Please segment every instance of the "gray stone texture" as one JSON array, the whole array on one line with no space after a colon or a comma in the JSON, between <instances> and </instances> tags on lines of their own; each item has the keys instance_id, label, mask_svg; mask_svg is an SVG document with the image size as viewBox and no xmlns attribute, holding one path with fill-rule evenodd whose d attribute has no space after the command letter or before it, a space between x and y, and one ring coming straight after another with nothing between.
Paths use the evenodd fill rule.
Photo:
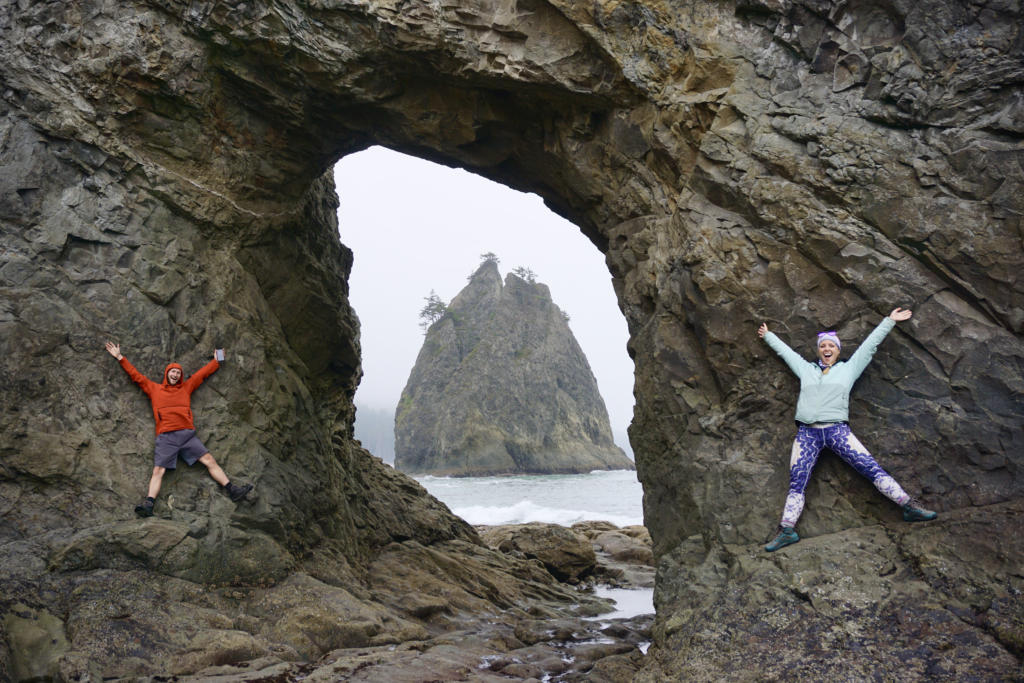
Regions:
<instances>
[{"instance_id":1,"label":"gray stone texture","mask_svg":"<svg viewBox=\"0 0 1024 683\"><path fill-rule=\"evenodd\" d=\"M597 563L597 557L589 539L574 531L554 524L538 523L500 525L481 529L481 538L488 546L507 554L519 554L526 558L538 560L544 564L545 568L560 580L575 584L593 573Z\"/></svg>"},{"instance_id":2,"label":"gray stone texture","mask_svg":"<svg viewBox=\"0 0 1024 683\"><path fill-rule=\"evenodd\" d=\"M712 679L741 670L753 678L1011 678L1021 676L1024 371L1021 216L1024 212L1024 67L1020 2L748 0L688 2L443 2L0 0L0 630L0 673L36 676L13 644L64 631L38 662L63 678L193 673L211 665L259 658L267 671L313 651L289 624L314 608L300 601L270 622L263 592L291 596L312 576L345 629L323 628L322 647L406 638L451 617L435 604L445 585L463 586L461 610L511 609L517 596L553 597L541 581L491 590L463 570L472 557L497 586L507 558L486 554L473 532L414 484L351 443L352 396L359 379L358 320L346 302L350 252L338 242L330 167L340 157L375 143L470 170L542 197L604 251L631 336L638 402L631 433L658 573L656 637L641 677ZM833 458L821 462L809 489L801 543L768 557L758 549L775 524L785 493L796 381L754 334L762 320L807 356L815 330L837 328L848 350L897 304L915 310L886 340L853 395L852 428L902 484L940 512L939 522L907 527L888 503ZM148 477L152 427L145 400L101 348L110 337L151 376L175 358L193 372L217 345L227 347L230 361L194 397L202 435L227 470L257 484L258 499L235 507L198 471L180 470L167 480L157 520L134 521L129 513ZM379 616L390 596L422 595L415 614ZM365 657L350 666L373 675Z\"/></svg>"},{"instance_id":3,"label":"gray stone texture","mask_svg":"<svg viewBox=\"0 0 1024 683\"><path fill-rule=\"evenodd\" d=\"M444 476L587 473L594 470L633 469L633 464L614 443L606 408L589 365L562 312L552 300L548 286L508 273L503 285L496 261L487 260L474 272L465 288L448 304L446 312L430 326L397 407L395 419L396 468L406 472Z\"/></svg>"}]
</instances>

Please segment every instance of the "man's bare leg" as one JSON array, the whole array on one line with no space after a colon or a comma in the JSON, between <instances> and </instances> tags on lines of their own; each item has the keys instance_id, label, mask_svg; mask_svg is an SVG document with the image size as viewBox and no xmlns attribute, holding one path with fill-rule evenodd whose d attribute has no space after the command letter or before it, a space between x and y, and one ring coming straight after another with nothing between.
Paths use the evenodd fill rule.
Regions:
<instances>
[{"instance_id":1,"label":"man's bare leg","mask_svg":"<svg viewBox=\"0 0 1024 683\"><path fill-rule=\"evenodd\" d=\"M217 463L213 456L208 452L199 459L199 462L206 466L212 478L222 487L232 500L236 502L243 499L253 487L250 483L242 486L237 486L231 483L221 467Z\"/></svg>"},{"instance_id":2,"label":"man's bare leg","mask_svg":"<svg viewBox=\"0 0 1024 683\"><path fill-rule=\"evenodd\" d=\"M165 467L154 466L149 485L147 497L155 499L159 493L162 483L162 479L166 471Z\"/></svg>"},{"instance_id":3,"label":"man's bare leg","mask_svg":"<svg viewBox=\"0 0 1024 683\"><path fill-rule=\"evenodd\" d=\"M229 479L214 458L211 453L207 452L197 460L207 468L210 475L217 483L223 487L229 483Z\"/></svg>"}]
</instances>

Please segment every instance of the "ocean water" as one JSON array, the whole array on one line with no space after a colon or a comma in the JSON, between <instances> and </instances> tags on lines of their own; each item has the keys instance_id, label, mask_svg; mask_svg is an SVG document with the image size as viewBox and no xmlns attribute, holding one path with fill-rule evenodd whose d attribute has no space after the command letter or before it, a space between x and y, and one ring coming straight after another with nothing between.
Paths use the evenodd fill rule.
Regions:
<instances>
[{"instance_id":1,"label":"ocean water","mask_svg":"<svg viewBox=\"0 0 1024 683\"><path fill-rule=\"evenodd\" d=\"M491 477L446 477L420 476L416 478L431 494L446 504L454 513L473 525L492 525L534 522L545 522L568 526L580 521L607 521L620 527L643 524L642 503L642 489L634 471L619 470L615 471L595 471L587 474L567 475L526 475Z\"/></svg>"}]
</instances>

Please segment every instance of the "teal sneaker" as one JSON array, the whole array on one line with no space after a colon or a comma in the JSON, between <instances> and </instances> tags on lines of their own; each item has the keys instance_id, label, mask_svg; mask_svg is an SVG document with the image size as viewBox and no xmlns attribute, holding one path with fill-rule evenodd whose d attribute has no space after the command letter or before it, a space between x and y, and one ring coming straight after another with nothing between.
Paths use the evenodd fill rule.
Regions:
<instances>
[{"instance_id":1,"label":"teal sneaker","mask_svg":"<svg viewBox=\"0 0 1024 683\"><path fill-rule=\"evenodd\" d=\"M800 539L794 528L790 527L780 526L777 535L765 546L765 550L769 552L775 551L781 548L798 542Z\"/></svg>"},{"instance_id":2,"label":"teal sneaker","mask_svg":"<svg viewBox=\"0 0 1024 683\"><path fill-rule=\"evenodd\" d=\"M937 518L937 513L923 508L919 502L912 498L902 506L904 520L908 522L930 521Z\"/></svg>"}]
</instances>

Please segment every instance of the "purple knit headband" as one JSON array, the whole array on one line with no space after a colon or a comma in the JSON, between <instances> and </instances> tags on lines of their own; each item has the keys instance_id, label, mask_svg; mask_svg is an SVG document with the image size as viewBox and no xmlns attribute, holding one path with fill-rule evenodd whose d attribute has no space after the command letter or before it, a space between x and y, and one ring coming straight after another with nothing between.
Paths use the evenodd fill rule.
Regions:
<instances>
[{"instance_id":1,"label":"purple knit headband","mask_svg":"<svg viewBox=\"0 0 1024 683\"><path fill-rule=\"evenodd\" d=\"M824 340L829 340L833 342L837 347L837 348L841 349L841 343L835 331L824 331L818 333L817 338L817 344L819 345Z\"/></svg>"}]
</instances>

